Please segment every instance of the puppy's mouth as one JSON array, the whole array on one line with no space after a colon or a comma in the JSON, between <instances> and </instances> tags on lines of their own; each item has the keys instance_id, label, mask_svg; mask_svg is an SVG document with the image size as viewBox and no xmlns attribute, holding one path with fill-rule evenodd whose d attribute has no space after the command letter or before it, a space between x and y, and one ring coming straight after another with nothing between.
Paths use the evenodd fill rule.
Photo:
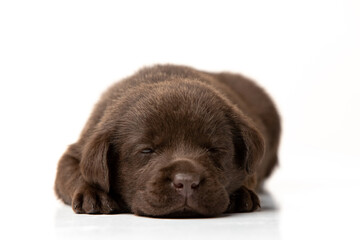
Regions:
<instances>
[{"instance_id":1,"label":"puppy's mouth","mask_svg":"<svg viewBox=\"0 0 360 240\"><path fill-rule=\"evenodd\" d=\"M209 193L208 188L205 189L200 192L194 194L190 197L185 197L174 191L172 194L166 193L155 193L152 191L147 190L143 191L138 191L133 200L131 208L132 212L138 215L153 217L168 218L196 218L213 217L225 212L229 204L229 196L224 188L219 187ZM203 195L207 195L207 199L204 199Z\"/></svg>"},{"instance_id":2,"label":"puppy's mouth","mask_svg":"<svg viewBox=\"0 0 360 240\"><path fill-rule=\"evenodd\" d=\"M166 205L168 204L162 205L154 204L155 201L149 199L149 194L148 197L143 196L144 192L143 191L141 195L137 198L137 200L144 199L135 204L136 207L132 209L135 214L144 216L160 218L198 218L209 217L200 213L196 206L191 206L185 199L173 198L173 202L172 206Z\"/></svg>"}]
</instances>

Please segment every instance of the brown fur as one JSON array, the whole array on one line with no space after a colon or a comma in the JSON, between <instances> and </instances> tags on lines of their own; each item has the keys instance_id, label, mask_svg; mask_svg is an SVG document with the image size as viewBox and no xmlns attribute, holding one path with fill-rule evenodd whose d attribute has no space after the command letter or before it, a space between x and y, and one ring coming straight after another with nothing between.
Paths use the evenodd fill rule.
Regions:
<instances>
[{"instance_id":1,"label":"brown fur","mask_svg":"<svg viewBox=\"0 0 360 240\"><path fill-rule=\"evenodd\" d=\"M139 215L154 216L215 216L225 212L246 212L256 210L260 203L255 191L270 174L277 162L277 153L280 131L280 120L274 105L266 93L253 82L239 75L227 73L209 73L182 66L160 65L143 69L132 76L115 84L101 97L83 130L78 142L70 146L59 161L55 185L56 195L67 204L71 205L76 213L106 213L131 212Z\"/></svg>"}]
</instances>

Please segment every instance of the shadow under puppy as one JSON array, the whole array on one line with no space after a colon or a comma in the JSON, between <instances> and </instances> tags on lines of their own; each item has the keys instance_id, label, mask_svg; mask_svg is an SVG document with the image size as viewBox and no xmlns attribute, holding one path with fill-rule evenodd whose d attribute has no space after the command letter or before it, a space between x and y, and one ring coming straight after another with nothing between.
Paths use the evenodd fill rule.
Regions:
<instances>
[{"instance_id":1,"label":"shadow under puppy","mask_svg":"<svg viewBox=\"0 0 360 240\"><path fill-rule=\"evenodd\" d=\"M95 107L77 142L70 146L59 161L55 185L56 194L77 213L110 213L129 212L141 215L159 217L215 216L225 212L248 212L256 210L261 204L255 192L277 163L277 153L280 131L280 119L273 103L266 93L253 82L239 75L227 73L209 73L182 66L168 65L158 65L142 69L134 75L115 84L105 92Z\"/></svg>"}]
</instances>

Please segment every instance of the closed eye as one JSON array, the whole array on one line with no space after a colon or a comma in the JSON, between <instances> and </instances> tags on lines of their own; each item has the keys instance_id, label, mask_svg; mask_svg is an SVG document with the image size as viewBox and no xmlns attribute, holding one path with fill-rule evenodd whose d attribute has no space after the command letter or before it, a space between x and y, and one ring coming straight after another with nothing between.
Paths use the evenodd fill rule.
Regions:
<instances>
[{"instance_id":1,"label":"closed eye","mask_svg":"<svg viewBox=\"0 0 360 240\"><path fill-rule=\"evenodd\" d=\"M219 149L212 147L208 148L207 147L207 152L212 153L218 153L219 151Z\"/></svg>"},{"instance_id":2,"label":"closed eye","mask_svg":"<svg viewBox=\"0 0 360 240\"><path fill-rule=\"evenodd\" d=\"M142 149L141 152L143 154L149 154L154 153L154 149L150 148L144 148L146 149Z\"/></svg>"},{"instance_id":3,"label":"closed eye","mask_svg":"<svg viewBox=\"0 0 360 240\"><path fill-rule=\"evenodd\" d=\"M222 147L207 147L205 148L207 153L212 154L216 154L225 153L227 151L226 148Z\"/></svg>"}]
</instances>

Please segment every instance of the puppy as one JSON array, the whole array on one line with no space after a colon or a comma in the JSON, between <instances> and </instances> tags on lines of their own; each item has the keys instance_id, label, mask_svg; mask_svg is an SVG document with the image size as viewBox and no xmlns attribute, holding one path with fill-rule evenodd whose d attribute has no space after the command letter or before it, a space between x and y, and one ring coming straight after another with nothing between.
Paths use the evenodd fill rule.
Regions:
<instances>
[{"instance_id":1,"label":"puppy","mask_svg":"<svg viewBox=\"0 0 360 240\"><path fill-rule=\"evenodd\" d=\"M255 192L277 163L277 152L280 134L280 119L274 104L266 93L253 82L240 75L225 73L211 73L199 71L188 67L171 65L160 65L140 70L132 76L115 84L105 92L95 107L77 142L70 146L59 161L55 185L55 193L65 203L71 205L75 213L102 214L129 212L139 215L157 217L171 217L216 216L226 212L250 212L256 210L260 205L259 199Z\"/></svg>"}]
</instances>

